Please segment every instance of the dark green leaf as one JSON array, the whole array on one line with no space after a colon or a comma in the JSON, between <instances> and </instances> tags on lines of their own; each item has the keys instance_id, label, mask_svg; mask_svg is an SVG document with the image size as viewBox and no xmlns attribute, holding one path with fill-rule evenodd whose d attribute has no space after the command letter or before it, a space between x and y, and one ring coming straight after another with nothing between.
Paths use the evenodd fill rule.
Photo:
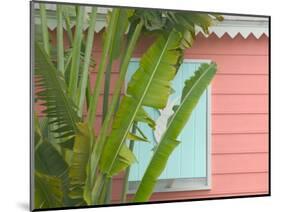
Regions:
<instances>
[{"instance_id":1,"label":"dark green leaf","mask_svg":"<svg viewBox=\"0 0 281 212\"><path fill-rule=\"evenodd\" d=\"M37 98L43 101L42 105L46 106L46 110L43 111L47 117L52 118L49 120L57 129L53 129L63 134L67 135L67 140L71 139L74 135L76 130L76 123L79 119L76 113L76 107L66 93L66 87L64 79L61 72L58 72L50 60L45 52L37 42L35 48L35 66L36 84L40 89L41 91L36 93Z\"/></svg>"}]
</instances>

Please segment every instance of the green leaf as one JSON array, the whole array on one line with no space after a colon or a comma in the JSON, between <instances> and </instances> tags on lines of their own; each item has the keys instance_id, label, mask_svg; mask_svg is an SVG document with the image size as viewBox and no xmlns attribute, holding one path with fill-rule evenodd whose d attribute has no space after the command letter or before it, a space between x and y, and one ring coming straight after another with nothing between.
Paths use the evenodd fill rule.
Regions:
<instances>
[{"instance_id":1,"label":"green leaf","mask_svg":"<svg viewBox=\"0 0 281 212\"><path fill-rule=\"evenodd\" d=\"M173 30L168 35L164 34L152 45L142 58L140 62L140 66L131 79L128 85L126 94L123 98L112 125L112 131L107 140L100 162L100 166L101 172L106 173L104 174L110 173L112 166L127 137L127 135L138 112L142 106L148 106L156 108L164 108L171 92L171 81L174 77L182 60L182 50L180 46L182 38L182 34Z\"/></svg>"},{"instance_id":2,"label":"green leaf","mask_svg":"<svg viewBox=\"0 0 281 212\"><path fill-rule=\"evenodd\" d=\"M189 21L196 25L200 26L204 32L204 33L209 34L209 30L208 29L212 24L213 20L209 14L198 13L196 12L192 12L189 14L184 15Z\"/></svg>"},{"instance_id":3,"label":"green leaf","mask_svg":"<svg viewBox=\"0 0 281 212\"><path fill-rule=\"evenodd\" d=\"M64 79L61 72L58 72L48 57L45 51L41 47L37 42L35 45L35 74L36 78L35 80L36 86L42 90L36 93L37 98L43 101L42 105L47 107L43 112L49 118L51 118L49 124L53 124L58 127L54 130L59 133L60 133L60 137L64 137L67 141L72 139L76 131L76 122L80 121L76 113L76 107L72 101L68 96L66 92L66 87Z\"/></svg>"},{"instance_id":4,"label":"green leaf","mask_svg":"<svg viewBox=\"0 0 281 212\"><path fill-rule=\"evenodd\" d=\"M122 203L125 203L127 198L127 193L129 181L130 167L131 166L128 166L125 171L124 177L123 180L123 185L121 199ZM134 122L132 126L131 133L135 134L137 130L137 127L138 123L136 122ZM129 143L129 148L133 153L134 149L134 145L135 145L133 140L130 140ZM139 132L143 137L144 135L140 129Z\"/></svg>"},{"instance_id":5,"label":"green leaf","mask_svg":"<svg viewBox=\"0 0 281 212\"><path fill-rule=\"evenodd\" d=\"M165 20L162 15L162 11L153 10L141 9L136 9L134 14L131 19L131 23L133 24L140 19L142 19L144 23L144 26L147 31L161 30L164 26L165 24Z\"/></svg>"},{"instance_id":6,"label":"green leaf","mask_svg":"<svg viewBox=\"0 0 281 212\"><path fill-rule=\"evenodd\" d=\"M43 174L58 177L65 181L66 183L68 168L68 166L60 154L50 142L43 141L37 149L36 148L35 155L35 170Z\"/></svg>"},{"instance_id":7,"label":"green leaf","mask_svg":"<svg viewBox=\"0 0 281 212\"><path fill-rule=\"evenodd\" d=\"M211 15L215 17L217 21L223 21L224 19L224 17L222 15L214 13L211 13Z\"/></svg>"},{"instance_id":8,"label":"green leaf","mask_svg":"<svg viewBox=\"0 0 281 212\"><path fill-rule=\"evenodd\" d=\"M212 64L202 64L199 68L191 78L185 82L185 86L182 93L182 99L180 104L177 108L171 119L163 136L147 168L136 193L134 200L136 202L143 202L148 201L153 191L155 185L159 176L160 176L166 165L169 157L173 151L180 142L176 140L182 130L189 119L193 110L198 102L201 96L211 81L214 76L216 72L216 66L213 62Z\"/></svg>"},{"instance_id":9,"label":"green leaf","mask_svg":"<svg viewBox=\"0 0 281 212\"><path fill-rule=\"evenodd\" d=\"M47 176L52 177L59 180L61 192L63 192L63 195L65 199L67 193L68 179L68 165L54 146L54 145L49 142L44 141L36 148L35 155L35 171ZM62 203L61 205L58 206L62 206Z\"/></svg>"},{"instance_id":10,"label":"green leaf","mask_svg":"<svg viewBox=\"0 0 281 212\"><path fill-rule=\"evenodd\" d=\"M78 125L77 123L78 131L76 135L73 148L73 152L71 164L69 170L69 189L70 191L69 196L72 198L83 198L83 191L87 174L86 170L89 158L90 151L92 142L92 138L91 133L89 127L87 123L79 123Z\"/></svg>"},{"instance_id":11,"label":"green leaf","mask_svg":"<svg viewBox=\"0 0 281 212\"><path fill-rule=\"evenodd\" d=\"M169 12L171 11L165 13L168 20L168 24L166 25L171 25L168 27L176 27L176 29L183 32L184 31L188 31L193 34L194 37L195 35L195 26L199 26L203 31L204 33L208 34L209 32L209 27L213 25L216 21L222 21L223 17L219 15L213 13L207 14L208 13L188 12Z\"/></svg>"},{"instance_id":12,"label":"green leaf","mask_svg":"<svg viewBox=\"0 0 281 212\"><path fill-rule=\"evenodd\" d=\"M143 107L139 107L141 108L139 109L137 115L136 113L135 121L138 122L142 122L146 123L153 129L155 129L155 124L156 126L155 122L144 109Z\"/></svg>"},{"instance_id":13,"label":"green leaf","mask_svg":"<svg viewBox=\"0 0 281 212\"><path fill-rule=\"evenodd\" d=\"M63 195L62 182L60 178L53 176L46 175L35 171L35 209L52 208L58 207L62 207L63 205Z\"/></svg>"},{"instance_id":14,"label":"green leaf","mask_svg":"<svg viewBox=\"0 0 281 212\"><path fill-rule=\"evenodd\" d=\"M136 162L136 158L132 151L124 144L121 148L121 149L117 157L108 176L112 176L117 174L124 170L129 166L135 162Z\"/></svg>"},{"instance_id":15,"label":"green leaf","mask_svg":"<svg viewBox=\"0 0 281 212\"><path fill-rule=\"evenodd\" d=\"M34 114L34 138L35 142L34 144L35 150L37 146L41 144L40 143L42 142L42 136L43 138L39 122L39 120L36 114Z\"/></svg>"},{"instance_id":16,"label":"green leaf","mask_svg":"<svg viewBox=\"0 0 281 212\"><path fill-rule=\"evenodd\" d=\"M147 138L145 137L141 137L132 133L129 132L127 138L128 140L137 141L141 141L148 142Z\"/></svg>"}]
</instances>

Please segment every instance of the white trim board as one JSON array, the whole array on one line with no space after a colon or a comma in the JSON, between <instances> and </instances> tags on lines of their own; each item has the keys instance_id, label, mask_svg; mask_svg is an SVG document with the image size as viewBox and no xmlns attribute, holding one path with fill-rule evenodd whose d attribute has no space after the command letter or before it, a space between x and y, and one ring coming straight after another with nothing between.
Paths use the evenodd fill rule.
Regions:
<instances>
[{"instance_id":1,"label":"white trim board","mask_svg":"<svg viewBox=\"0 0 281 212\"><path fill-rule=\"evenodd\" d=\"M263 35L269 36L269 18L265 18L248 16L234 16L224 15L224 21L217 24L217 25L210 27L210 34L214 33L216 35L220 38L227 33L231 38L235 38L239 34L246 39L250 34L254 35L258 39ZM98 12L96 26L95 30L98 34L106 25L105 18L105 14L112 8L98 7ZM49 20L48 21L48 26L51 30L55 29L57 24L56 21L56 13L55 15L56 5L54 4L45 4L48 11ZM40 23L38 7L38 3L34 3L35 13L35 25ZM85 19L84 30L88 28L88 22L86 18ZM202 32L207 38L209 35L204 34L201 29L197 28L196 33ZM88 14L91 10L91 7L86 6L86 11Z\"/></svg>"}]
</instances>

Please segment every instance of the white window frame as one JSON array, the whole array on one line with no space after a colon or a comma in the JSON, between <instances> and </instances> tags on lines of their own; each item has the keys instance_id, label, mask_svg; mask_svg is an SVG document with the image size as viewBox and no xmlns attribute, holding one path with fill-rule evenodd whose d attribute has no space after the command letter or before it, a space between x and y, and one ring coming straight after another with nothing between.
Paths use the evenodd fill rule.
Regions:
<instances>
[{"instance_id":1,"label":"white window frame","mask_svg":"<svg viewBox=\"0 0 281 212\"><path fill-rule=\"evenodd\" d=\"M206 177L202 178L192 178L170 179L162 179L158 180L154 189L154 192L172 192L187 191L210 190L212 185L211 184L212 173L211 172L211 143L212 134L211 133L211 118L212 120L211 113L211 85L209 85L207 89L207 112L206 110L207 116L207 124L206 128L207 138L206 143L207 141L206 152L207 156L206 157ZM133 195L136 191L140 182L141 181L128 181L128 193ZM190 63L194 62L203 63L210 63L212 60L204 59L184 59L182 63ZM132 58L131 61L140 61L140 58Z\"/></svg>"}]
</instances>

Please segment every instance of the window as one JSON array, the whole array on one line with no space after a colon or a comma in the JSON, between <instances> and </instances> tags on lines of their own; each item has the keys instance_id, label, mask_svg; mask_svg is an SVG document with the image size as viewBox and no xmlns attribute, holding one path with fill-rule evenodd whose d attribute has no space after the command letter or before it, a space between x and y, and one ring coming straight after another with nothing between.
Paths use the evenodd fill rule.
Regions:
<instances>
[{"instance_id":1,"label":"window","mask_svg":"<svg viewBox=\"0 0 281 212\"><path fill-rule=\"evenodd\" d=\"M162 174L159 178L154 191L157 192L199 190L210 189L210 153L211 155L210 146L210 88L208 88L201 97L188 122L178 138L181 142L170 157L166 167ZM162 110L157 110L147 107L144 108L156 122L157 126L155 131L154 131L144 123L138 123L138 127L142 130L150 142L136 142L133 150L137 158L138 162L133 165L130 170L129 181L129 193L134 193L136 190L141 179L152 156L155 146L159 140L161 133L166 128L167 119L172 113L172 107L180 102L181 94L185 80L191 77L200 65L202 63L211 62L206 60L184 60L172 84L174 92L169 99L166 108ZM134 72L138 67L139 63L139 59L133 59L130 63L126 79L126 85Z\"/></svg>"}]
</instances>

